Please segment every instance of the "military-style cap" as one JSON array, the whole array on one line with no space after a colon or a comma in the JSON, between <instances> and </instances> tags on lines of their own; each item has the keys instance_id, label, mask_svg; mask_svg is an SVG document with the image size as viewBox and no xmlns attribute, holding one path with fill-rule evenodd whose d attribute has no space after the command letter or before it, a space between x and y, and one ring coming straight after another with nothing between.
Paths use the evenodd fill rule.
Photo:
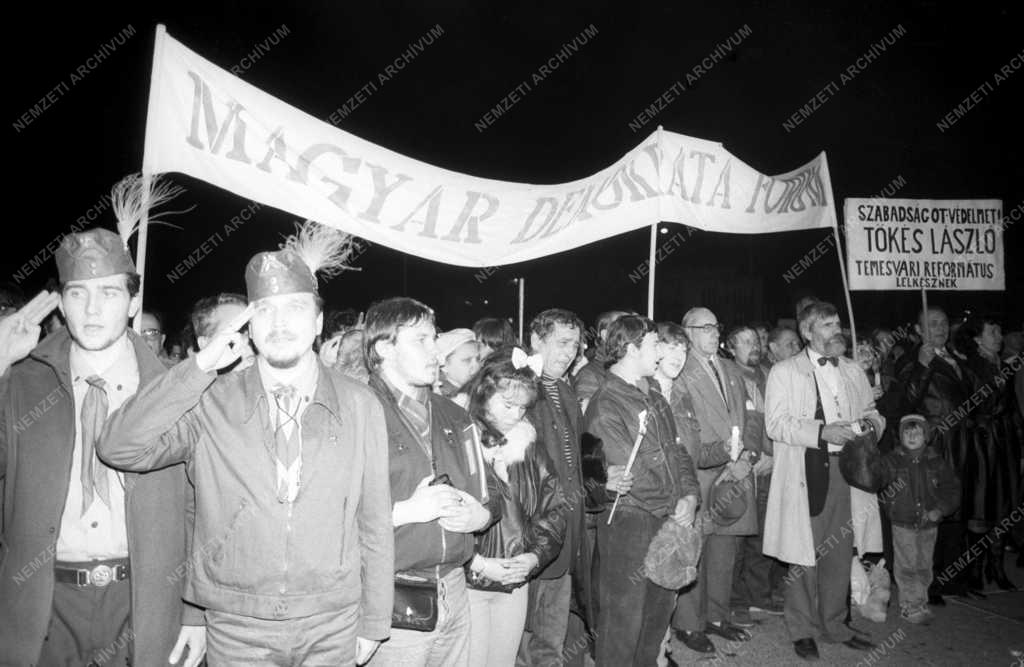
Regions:
<instances>
[{"instance_id":1,"label":"military-style cap","mask_svg":"<svg viewBox=\"0 0 1024 667\"><path fill-rule=\"evenodd\" d=\"M270 296L297 293L317 293L316 281L309 267L293 250L259 252L248 262L245 275L248 301L252 302Z\"/></svg>"},{"instance_id":2,"label":"military-style cap","mask_svg":"<svg viewBox=\"0 0 1024 667\"><path fill-rule=\"evenodd\" d=\"M257 253L248 263L245 273L247 296L250 302L271 296L299 293L318 294L317 272L324 277L331 277L349 268L348 263L356 247L352 236L312 221L307 221L298 227L296 233L288 237L280 250Z\"/></svg>"},{"instance_id":3,"label":"military-style cap","mask_svg":"<svg viewBox=\"0 0 1024 667\"><path fill-rule=\"evenodd\" d=\"M58 270L59 280L63 283L71 281L105 277L122 273L135 273L136 269L121 237L117 233L101 228L95 228L82 232L69 234L65 236L55 254Z\"/></svg>"}]
</instances>

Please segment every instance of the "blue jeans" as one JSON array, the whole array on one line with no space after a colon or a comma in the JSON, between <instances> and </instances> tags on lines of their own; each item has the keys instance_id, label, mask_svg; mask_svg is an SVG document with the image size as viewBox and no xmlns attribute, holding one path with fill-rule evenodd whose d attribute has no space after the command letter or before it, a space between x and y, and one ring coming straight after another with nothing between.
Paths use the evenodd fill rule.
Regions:
<instances>
[{"instance_id":1,"label":"blue jeans","mask_svg":"<svg viewBox=\"0 0 1024 667\"><path fill-rule=\"evenodd\" d=\"M358 605L353 605L347 609L316 614L308 617L280 620L264 619L211 610L206 610L207 632L207 663L212 666L227 665L246 665L258 667L288 667L305 664L353 664L356 656L356 629Z\"/></svg>"},{"instance_id":2,"label":"blue jeans","mask_svg":"<svg viewBox=\"0 0 1024 667\"><path fill-rule=\"evenodd\" d=\"M899 592L900 607L913 609L924 606L927 602L928 589L933 577L932 566L932 556L938 531L936 527L917 529L893 525L892 531L895 562L894 567L895 577Z\"/></svg>"},{"instance_id":3,"label":"blue jeans","mask_svg":"<svg viewBox=\"0 0 1024 667\"><path fill-rule=\"evenodd\" d=\"M390 639L383 644L368 664L372 667L469 667L470 606L463 568L456 568L438 582L438 620L434 631L428 632L392 628Z\"/></svg>"}]
</instances>

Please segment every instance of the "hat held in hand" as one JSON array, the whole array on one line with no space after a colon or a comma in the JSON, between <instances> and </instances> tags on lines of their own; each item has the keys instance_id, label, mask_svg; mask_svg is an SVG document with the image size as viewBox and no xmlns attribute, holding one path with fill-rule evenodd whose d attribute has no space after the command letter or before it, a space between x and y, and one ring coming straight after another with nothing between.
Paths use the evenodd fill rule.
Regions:
<instances>
[{"instance_id":1,"label":"hat held in hand","mask_svg":"<svg viewBox=\"0 0 1024 667\"><path fill-rule=\"evenodd\" d=\"M687 585L696 579L703 538L702 520L698 515L692 526L684 527L669 519L665 521L651 542L644 560L644 575L658 586L671 590L676 590Z\"/></svg>"}]
</instances>

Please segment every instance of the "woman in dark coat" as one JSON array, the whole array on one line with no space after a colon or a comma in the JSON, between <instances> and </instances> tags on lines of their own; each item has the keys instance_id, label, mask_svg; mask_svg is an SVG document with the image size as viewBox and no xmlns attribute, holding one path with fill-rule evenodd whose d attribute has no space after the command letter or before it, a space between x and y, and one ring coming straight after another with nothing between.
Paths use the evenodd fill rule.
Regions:
<instances>
[{"instance_id":1,"label":"woman in dark coat","mask_svg":"<svg viewBox=\"0 0 1024 667\"><path fill-rule=\"evenodd\" d=\"M978 454L977 468L964 478L965 517L971 532L984 533L993 529L1014 510L1021 498L1021 461L1022 431L1021 419L1016 409L1013 382L1013 369L1000 359L1002 332L998 321L990 317L974 317L966 324L969 348L967 366L972 380L976 405L972 411L972 450ZM1016 590L1016 586L1006 576L1003 565L1004 534L989 536L989 551L984 570L985 577L1004 590Z\"/></svg>"}]
</instances>

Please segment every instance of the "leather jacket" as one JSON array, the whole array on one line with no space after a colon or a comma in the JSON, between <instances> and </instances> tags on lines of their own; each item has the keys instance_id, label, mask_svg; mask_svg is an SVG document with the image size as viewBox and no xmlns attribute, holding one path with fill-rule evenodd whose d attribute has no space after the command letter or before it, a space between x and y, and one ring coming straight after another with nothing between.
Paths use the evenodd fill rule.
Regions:
<instances>
[{"instance_id":1,"label":"leather jacket","mask_svg":"<svg viewBox=\"0 0 1024 667\"><path fill-rule=\"evenodd\" d=\"M499 488L503 505L501 519L476 537L476 553L487 558L509 558L525 553L534 553L538 559L538 564L531 576L543 570L559 553L565 536L567 507L562 487L546 449L533 438L519 455L507 464L508 482L503 481L493 468L493 463L488 463ZM526 582L505 586L472 571L467 563L466 574L469 587L480 590L511 592Z\"/></svg>"},{"instance_id":2,"label":"leather jacket","mask_svg":"<svg viewBox=\"0 0 1024 667\"><path fill-rule=\"evenodd\" d=\"M683 445L678 441L675 421L670 407L658 390L645 392L610 371L605 381L591 401L585 416L587 431L602 442L608 465L626 465L638 431L637 415L643 410L647 410L647 428L640 445L632 470L634 481L629 493L622 496L618 503L639 508L659 517L667 517L675 511L677 501L689 495L700 498L700 490L693 461Z\"/></svg>"}]
</instances>

